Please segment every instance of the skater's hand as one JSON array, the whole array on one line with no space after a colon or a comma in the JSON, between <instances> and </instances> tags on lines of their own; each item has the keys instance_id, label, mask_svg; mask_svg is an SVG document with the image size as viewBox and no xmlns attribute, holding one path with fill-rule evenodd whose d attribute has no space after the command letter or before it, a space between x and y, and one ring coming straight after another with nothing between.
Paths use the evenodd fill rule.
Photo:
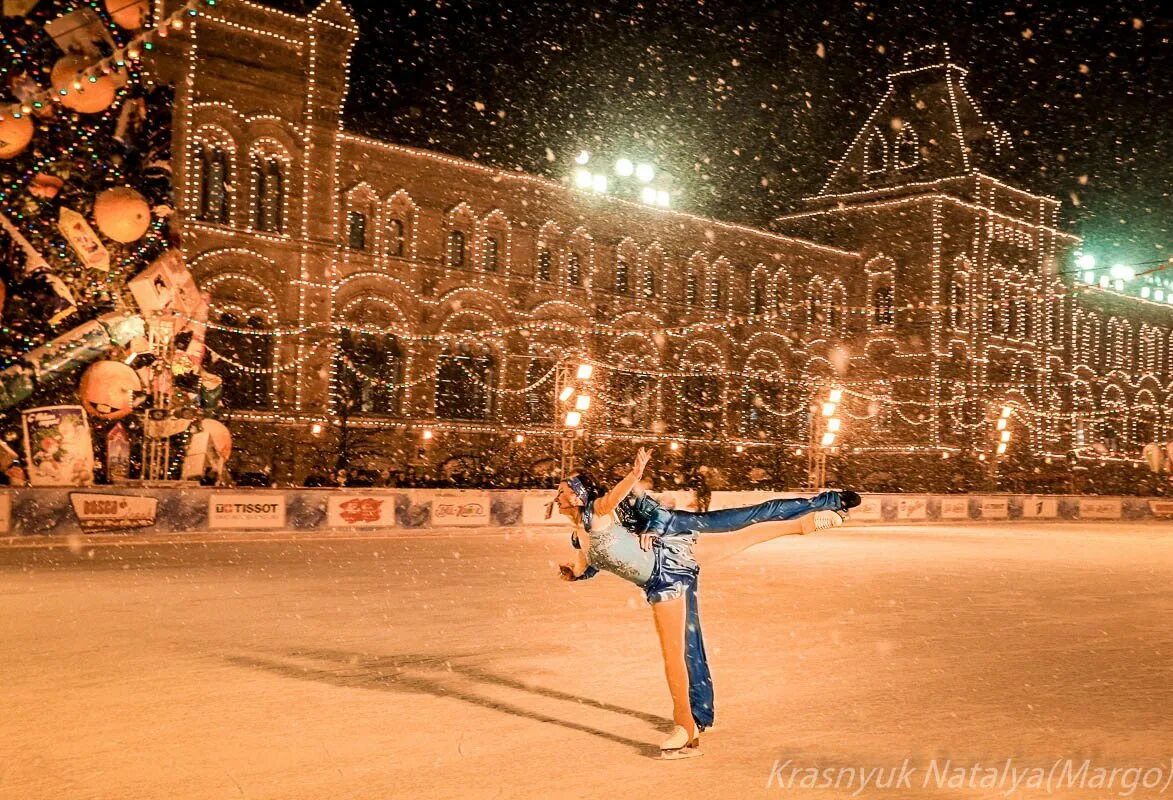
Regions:
<instances>
[{"instance_id":1,"label":"skater's hand","mask_svg":"<svg viewBox=\"0 0 1173 800\"><path fill-rule=\"evenodd\" d=\"M637 476L641 476L652 455L652 451L641 447L638 451L633 462L633 473Z\"/></svg>"},{"instance_id":2,"label":"skater's hand","mask_svg":"<svg viewBox=\"0 0 1173 800\"><path fill-rule=\"evenodd\" d=\"M642 550L647 551L651 549L654 541L658 534L644 533L639 535L640 546Z\"/></svg>"}]
</instances>

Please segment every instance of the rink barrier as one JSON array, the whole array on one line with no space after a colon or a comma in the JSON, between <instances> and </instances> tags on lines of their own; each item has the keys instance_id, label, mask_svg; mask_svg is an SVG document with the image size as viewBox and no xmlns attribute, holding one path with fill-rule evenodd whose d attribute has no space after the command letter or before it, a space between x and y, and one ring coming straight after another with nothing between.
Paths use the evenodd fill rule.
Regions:
<instances>
[{"instance_id":1,"label":"rink barrier","mask_svg":"<svg viewBox=\"0 0 1173 800\"><path fill-rule=\"evenodd\" d=\"M0 490L0 536L61 535L107 531L155 533L286 530L297 531L369 531L405 529L497 528L566 529L568 524L556 511L547 517L547 507L554 494L548 490L286 489L217 489L197 487L95 487L83 489L23 488ZM851 514L851 523L937 523L1012 520L1130 520L1173 519L1173 499L1128 497L1049 495L943 495L871 494ZM712 492L711 510L752 504L776 497L810 496L808 492ZM696 510L692 492L667 492L658 496L679 508Z\"/></svg>"}]
</instances>

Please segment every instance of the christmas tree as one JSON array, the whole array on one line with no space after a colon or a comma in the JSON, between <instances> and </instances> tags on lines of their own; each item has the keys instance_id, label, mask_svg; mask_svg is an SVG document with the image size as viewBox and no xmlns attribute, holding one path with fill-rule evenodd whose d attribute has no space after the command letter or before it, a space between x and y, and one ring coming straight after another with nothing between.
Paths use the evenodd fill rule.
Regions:
<instances>
[{"instance_id":1,"label":"christmas tree","mask_svg":"<svg viewBox=\"0 0 1173 800\"><path fill-rule=\"evenodd\" d=\"M191 2L163 20L152 19L148 0L5 0L0 32L0 404L5 439L14 440L23 408L81 402L92 424L101 481L106 439L114 437L119 476L169 477L178 474L179 460L170 446L172 436L187 430L213 395L200 381L205 308L176 248L178 236L172 228L171 132L172 87L153 83L142 64L160 37L178 34L204 3ZM127 435L167 443L159 453L144 445L145 468L133 455L125 465ZM186 405L197 409L177 425L174 413Z\"/></svg>"}]
</instances>

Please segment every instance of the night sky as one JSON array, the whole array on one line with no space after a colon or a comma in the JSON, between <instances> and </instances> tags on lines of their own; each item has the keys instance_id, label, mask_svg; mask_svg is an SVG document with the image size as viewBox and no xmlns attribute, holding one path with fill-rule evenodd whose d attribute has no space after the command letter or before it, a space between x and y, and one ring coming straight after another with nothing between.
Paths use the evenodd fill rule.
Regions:
<instances>
[{"instance_id":1,"label":"night sky","mask_svg":"<svg viewBox=\"0 0 1173 800\"><path fill-rule=\"evenodd\" d=\"M956 61L970 69L969 90L985 114L1009 131L1016 145L995 177L1064 200L1064 218L1102 260L1139 263L1172 255L1169 127L1173 98L1168 7L1158 2L884 2L756 3L714 0L649 3L609 0L594 2L385 2L349 0L362 31L353 63L347 127L373 136L557 178L568 174L578 149L649 157L671 173L686 197L679 207L720 218L762 225L817 190L884 89L886 72L899 67L901 53L925 44L947 42ZM284 9L303 12L315 3L284 2Z\"/></svg>"}]
</instances>

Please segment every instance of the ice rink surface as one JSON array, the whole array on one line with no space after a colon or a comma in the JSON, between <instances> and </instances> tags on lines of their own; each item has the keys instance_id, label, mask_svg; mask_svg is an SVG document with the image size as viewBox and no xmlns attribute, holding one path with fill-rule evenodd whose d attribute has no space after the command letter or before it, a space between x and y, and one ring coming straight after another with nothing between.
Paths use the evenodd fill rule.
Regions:
<instances>
[{"instance_id":1,"label":"ice rink surface","mask_svg":"<svg viewBox=\"0 0 1173 800\"><path fill-rule=\"evenodd\" d=\"M321 537L204 537L179 544L140 539L75 541L73 546L0 547L0 797L22 800L104 798L270 798L277 799L638 797L659 798L846 797L856 788L838 771L839 788L801 788L811 769L907 770L898 788L864 788L865 797L1001 797L1008 788L940 783L943 770L1012 766L1049 770L1062 758L1100 768L1173 768L1173 525L987 523L968 526L862 527L769 543L702 572L702 615L717 694L717 725L701 738L705 756L677 763L653 759L670 711L651 614L637 590L608 574L574 585L557 580L555 564L568 553L566 538L552 531ZM1019 790L1009 796L1103 798L1120 793L1091 788L1086 785ZM1173 796L1139 786L1132 797Z\"/></svg>"}]
</instances>

